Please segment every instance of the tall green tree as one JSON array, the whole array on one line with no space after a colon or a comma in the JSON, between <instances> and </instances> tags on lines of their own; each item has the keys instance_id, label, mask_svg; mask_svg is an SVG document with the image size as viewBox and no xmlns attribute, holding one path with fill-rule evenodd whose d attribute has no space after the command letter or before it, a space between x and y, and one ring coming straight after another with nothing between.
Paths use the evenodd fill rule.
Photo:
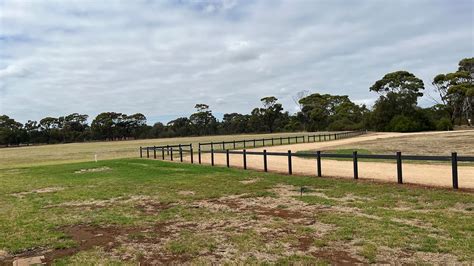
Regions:
<instances>
[{"instance_id":1,"label":"tall green tree","mask_svg":"<svg viewBox=\"0 0 474 266\"><path fill-rule=\"evenodd\" d=\"M259 99L262 102L263 108L256 108L252 111L251 118L251 122L256 129L261 130L272 133L279 126L284 115L283 110L282 104L278 103L278 99L273 96L270 96ZM256 124L261 122L260 126Z\"/></svg>"},{"instance_id":2,"label":"tall green tree","mask_svg":"<svg viewBox=\"0 0 474 266\"><path fill-rule=\"evenodd\" d=\"M9 146L10 145L17 145L23 143L26 139L26 132L22 129L23 125L6 115L0 115L0 144Z\"/></svg>"},{"instance_id":3,"label":"tall green tree","mask_svg":"<svg viewBox=\"0 0 474 266\"><path fill-rule=\"evenodd\" d=\"M136 139L146 135L147 126L146 122L147 122L146 116L141 113L135 113L137 114L127 115L124 118L124 124L126 135L126 137L130 137Z\"/></svg>"},{"instance_id":4,"label":"tall green tree","mask_svg":"<svg viewBox=\"0 0 474 266\"><path fill-rule=\"evenodd\" d=\"M373 128L379 131L414 131L421 130L429 125L423 124L419 116L420 108L417 107L418 98L423 96L424 85L423 81L410 72L404 71L398 71L386 74L383 78L375 82L368 90L376 92L380 95L374 106L371 116L371 124ZM402 123L406 124L402 126L397 125ZM405 122L410 121L410 123Z\"/></svg>"},{"instance_id":5,"label":"tall green tree","mask_svg":"<svg viewBox=\"0 0 474 266\"><path fill-rule=\"evenodd\" d=\"M40 143L45 142L42 134L39 129L40 129L39 123L37 121L29 120L24 124L24 128L28 137L28 143Z\"/></svg>"},{"instance_id":6,"label":"tall green tree","mask_svg":"<svg viewBox=\"0 0 474 266\"><path fill-rule=\"evenodd\" d=\"M314 93L303 98L298 102L302 105L301 114L297 114L297 116L306 120L307 129L311 131L317 131L329 129L334 130L358 129L362 127L362 123L363 115L366 110L365 106L359 106L354 103L346 96Z\"/></svg>"},{"instance_id":7,"label":"tall green tree","mask_svg":"<svg viewBox=\"0 0 474 266\"><path fill-rule=\"evenodd\" d=\"M84 114L74 113L64 117L61 121L64 121L62 127L62 133L64 137L65 142L84 141L88 138L88 131L89 127L87 123L88 115Z\"/></svg>"},{"instance_id":8,"label":"tall green tree","mask_svg":"<svg viewBox=\"0 0 474 266\"><path fill-rule=\"evenodd\" d=\"M195 106L196 112L191 115L189 119L193 126L193 130L194 134L199 135L206 135L215 134L217 130L217 119L213 116L212 112L207 104L196 104Z\"/></svg>"},{"instance_id":9,"label":"tall green tree","mask_svg":"<svg viewBox=\"0 0 474 266\"><path fill-rule=\"evenodd\" d=\"M224 114L223 119L221 124L223 132L223 133L227 134L231 134L246 133L250 131L249 124L250 116L237 113L231 113L229 114Z\"/></svg>"},{"instance_id":10,"label":"tall green tree","mask_svg":"<svg viewBox=\"0 0 474 266\"><path fill-rule=\"evenodd\" d=\"M44 139L48 144L53 143L57 143L63 141L63 138L61 133L62 123L60 119L59 118L51 117L45 117L39 121L39 129L44 137Z\"/></svg>"},{"instance_id":11,"label":"tall green tree","mask_svg":"<svg viewBox=\"0 0 474 266\"><path fill-rule=\"evenodd\" d=\"M109 112L105 112L98 114L91 124L91 129L95 139L106 140L113 140L118 139L121 134L121 128L120 124L123 117L123 113Z\"/></svg>"},{"instance_id":12,"label":"tall green tree","mask_svg":"<svg viewBox=\"0 0 474 266\"><path fill-rule=\"evenodd\" d=\"M432 83L438 92L443 104L444 104L446 111L449 115L452 123L454 123L457 119L459 124L466 123L472 125L474 116L474 58L465 58L459 62L459 67L456 72L444 74L440 74L435 77Z\"/></svg>"},{"instance_id":13,"label":"tall green tree","mask_svg":"<svg viewBox=\"0 0 474 266\"><path fill-rule=\"evenodd\" d=\"M172 136L188 136L193 134L193 132L190 120L186 117L181 117L167 123L167 126Z\"/></svg>"}]
</instances>

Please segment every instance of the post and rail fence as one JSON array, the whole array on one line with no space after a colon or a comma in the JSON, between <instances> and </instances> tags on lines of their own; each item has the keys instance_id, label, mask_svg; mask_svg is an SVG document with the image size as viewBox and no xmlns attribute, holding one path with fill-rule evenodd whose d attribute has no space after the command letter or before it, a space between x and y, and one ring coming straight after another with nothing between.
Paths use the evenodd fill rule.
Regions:
<instances>
[{"instance_id":1,"label":"post and rail fence","mask_svg":"<svg viewBox=\"0 0 474 266\"><path fill-rule=\"evenodd\" d=\"M455 190L459 188L458 162L474 162L474 156L460 156L455 152L451 153L451 156L436 156L414 155L402 155L401 151L393 155L387 154L358 154L356 150L351 154L340 154L322 153L320 150L313 153L292 153L291 149L286 152L268 152L267 150L257 151L221 149L217 150L213 149L215 144L221 144L225 149L225 145L231 143L233 148L235 143L242 143L249 142L249 140L244 141L218 142L201 143L197 152L198 158L198 163L202 165L202 153L210 153L211 166L215 166L214 158L216 154L225 154L226 158L226 166L230 168L230 155L242 155L243 169L247 170L247 155L261 155L263 162L263 171L268 172L268 156L280 156L287 157L288 161L288 174L292 176L293 170L292 157L312 158L316 158L316 176L322 177L322 158L333 159L352 159L353 165L353 179L359 179L359 168L358 159L384 160L392 160L396 162L397 166L397 183L403 184L403 178L402 165L404 160L419 161L426 161L451 162L452 172L452 186ZM178 145L155 146L147 147L140 147L140 157L144 158L143 151L146 151L146 157L151 158L150 151L153 151L153 158L157 159L156 150L161 151L161 159L165 160L167 156L173 162L173 151L179 151L179 161L183 163L183 152L190 153L190 163L194 164L194 153L192 144L180 144ZM213 143L210 150L202 150L201 145L210 145ZM330 134L336 139L342 138L340 133ZM318 135L314 135L319 139ZM329 134L321 136L328 136ZM346 134L351 132L345 132Z\"/></svg>"},{"instance_id":2,"label":"post and rail fence","mask_svg":"<svg viewBox=\"0 0 474 266\"><path fill-rule=\"evenodd\" d=\"M282 145L304 143L309 143L326 141L335 140L357 136L362 135L368 133L365 131L347 131L349 132L327 133L321 133L310 135L293 136L283 137L270 138L252 139L242 140L224 141L214 142L198 143L198 149L203 151L206 146L208 151L218 148L222 150L231 149L244 148L252 148L268 146Z\"/></svg>"},{"instance_id":3,"label":"post and rail fence","mask_svg":"<svg viewBox=\"0 0 474 266\"><path fill-rule=\"evenodd\" d=\"M242 148L252 148L260 147L256 144L261 142L262 146L270 146L290 144L301 143L308 143L335 140L357 136L368 133L366 131L347 131L349 132L327 133L320 133L311 135L293 136L273 138L268 138L244 140L238 140L214 142L198 143L199 158L199 162L201 162L201 152L204 152L214 150L221 145L222 150L227 150L229 143L233 149ZM161 151L161 156L164 161L165 157L170 157L171 162L174 159L173 152L177 150L181 155L187 152L193 154L193 144L176 144L174 145L166 145L158 146L140 147L140 157L143 158L143 151L147 152L145 157L150 158L150 151L153 151L153 158L157 159L157 150ZM206 150L202 148L207 146L211 148Z\"/></svg>"}]
</instances>

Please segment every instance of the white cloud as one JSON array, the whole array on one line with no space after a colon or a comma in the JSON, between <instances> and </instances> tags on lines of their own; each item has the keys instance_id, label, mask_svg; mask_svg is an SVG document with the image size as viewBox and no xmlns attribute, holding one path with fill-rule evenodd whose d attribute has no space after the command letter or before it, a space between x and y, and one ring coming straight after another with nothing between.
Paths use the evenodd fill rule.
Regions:
<instances>
[{"instance_id":1,"label":"white cloud","mask_svg":"<svg viewBox=\"0 0 474 266\"><path fill-rule=\"evenodd\" d=\"M95 115L101 111L141 112L150 117L168 117L173 114L189 114L196 103L209 103L214 113L247 112L260 105L259 98L275 94L288 110L293 112L294 104L291 98L298 91L306 89L316 92L348 95L358 103L368 103L378 96L367 91L371 84L389 71L405 69L423 78L428 89L435 74L456 70L457 61L473 54L473 24L473 7L471 1L400 1L394 2L372 1L365 2L337 1L227 1L221 0L199 1L190 0L174 1L90 1L86 0L66 1L22 1L2 0L0 4L0 114L7 114L22 121L79 112Z\"/></svg>"},{"instance_id":2,"label":"white cloud","mask_svg":"<svg viewBox=\"0 0 474 266\"><path fill-rule=\"evenodd\" d=\"M6 78L22 76L26 74L26 69L18 65L8 65L6 68L2 69L0 69L0 79L6 79Z\"/></svg>"}]
</instances>

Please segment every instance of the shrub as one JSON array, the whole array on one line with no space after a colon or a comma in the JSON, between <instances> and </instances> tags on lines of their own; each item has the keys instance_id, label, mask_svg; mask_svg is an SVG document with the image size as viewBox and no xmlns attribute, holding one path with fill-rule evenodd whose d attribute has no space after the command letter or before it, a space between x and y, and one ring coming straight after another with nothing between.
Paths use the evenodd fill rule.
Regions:
<instances>
[{"instance_id":1,"label":"shrub","mask_svg":"<svg viewBox=\"0 0 474 266\"><path fill-rule=\"evenodd\" d=\"M436 125L436 129L441 131L446 130L451 130L453 129L453 125L450 119L446 117L444 117L437 121Z\"/></svg>"},{"instance_id":2,"label":"shrub","mask_svg":"<svg viewBox=\"0 0 474 266\"><path fill-rule=\"evenodd\" d=\"M412 132L419 131L421 130L421 126L419 122L406 116L402 115L398 115L394 117L393 117L387 127L387 131L404 132Z\"/></svg>"}]
</instances>

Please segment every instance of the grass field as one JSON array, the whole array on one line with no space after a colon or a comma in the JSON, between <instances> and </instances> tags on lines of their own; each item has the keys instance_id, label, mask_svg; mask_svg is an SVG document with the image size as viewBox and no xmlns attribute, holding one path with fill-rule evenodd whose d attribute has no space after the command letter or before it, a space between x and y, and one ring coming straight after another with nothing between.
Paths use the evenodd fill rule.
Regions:
<instances>
[{"instance_id":1,"label":"grass field","mask_svg":"<svg viewBox=\"0 0 474 266\"><path fill-rule=\"evenodd\" d=\"M227 262L256 263L384 263L388 262L411 263L474 263L474 194L444 190L326 178L289 176L251 171L138 159L115 160L28 167L4 167L0 171L0 263L9 264L15 256L32 257L44 254L46 262L54 261L59 264L116 263L124 264L149 263L223 263Z\"/></svg>"},{"instance_id":2,"label":"grass field","mask_svg":"<svg viewBox=\"0 0 474 266\"><path fill-rule=\"evenodd\" d=\"M282 137L308 135L312 135L317 133L301 132L297 133L256 134L232 135L227 135L196 137L170 138L124 141L94 142L35 146L14 148L0 148L0 168L18 167L36 165L45 165L72 162L76 162L93 161L96 153L99 160L103 160L121 158L132 158L138 156L138 148L141 146L154 146L178 144L187 144L191 143L196 146L199 142L221 141L225 141L260 138Z\"/></svg>"}]
</instances>

